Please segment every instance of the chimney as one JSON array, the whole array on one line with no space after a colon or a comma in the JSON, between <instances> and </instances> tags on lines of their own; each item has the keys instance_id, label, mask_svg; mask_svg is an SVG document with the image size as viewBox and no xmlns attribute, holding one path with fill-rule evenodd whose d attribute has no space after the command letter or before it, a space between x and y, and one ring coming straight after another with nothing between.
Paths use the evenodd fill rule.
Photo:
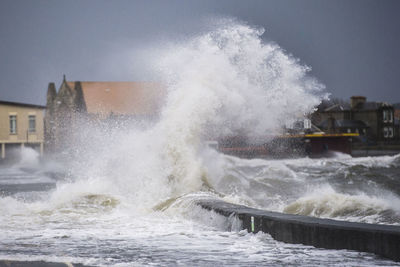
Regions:
<instances>
[{"instance_id":1,"label":"chimney","mask_svg":"<svg viewBox=\"0 0 400 267\"><path fill-rule=\"evenodd\" d=\"M350 103L351 107L351 109L361 109L363 108L366 101L366 97L362 96L352 96L351 99Z\"/></svg>"}]
</instances>

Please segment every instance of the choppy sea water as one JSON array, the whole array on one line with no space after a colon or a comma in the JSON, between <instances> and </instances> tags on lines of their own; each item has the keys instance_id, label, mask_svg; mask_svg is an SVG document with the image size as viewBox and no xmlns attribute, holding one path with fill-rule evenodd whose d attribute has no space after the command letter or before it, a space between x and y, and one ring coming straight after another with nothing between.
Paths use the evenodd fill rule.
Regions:
<instances>
[{"instance_id":1,"label":"choppy sea water","mask_svg":"<svg viewBox=\"0 0 400 267\"><path fill-rule=\"evenodd\" d=\"M37 162L30 164L22 163L1 167L0 178L0 259L61 261L108 266L141 266L146 265L169 266L258 266L262 265L277 266L394 266L399 264L371 254L344 250L329 250L294 244L287 244L273 240L268 234L253 234L238 230L237 223L202 209L193 204L196 199L218 199L270 210L352 221L400 225L400 199L399 190L400 156L365 158L353 158L343 155L331 159L247 160L218 155L218 160L223 162L221 171L214 177L208 177L207 186L196 192L187 193L177 198L162 200L152 208L126 195L124 190L116 190L103 180L82 178L72 179L66 169L55 163ZM131 194L139 193L144 187L139 185Z\"/></svg>"},{"instance_id":2,"label":"choppy sea water","mask_svg":"<svg viewBox=\"0 0 400 267\"><path fill-rule=\"evenodd\" d=\"M400 156L368 158L354 158L339 154L331 159L245 160L222 155L204 145L206 140L216 140L220 137L240 135L256 139L281 133L284 127L304 118L325 98L324 86L314 78L308 76L309 68L276 44L262 41L264 30L233 20L222 20L211 28L187 40L178 40L151 50L146 59L165 88L163 102L153 121L128 120L108 122L76 120L70 130L59 143L66 144L60 154L48 155L46 160L39 160L38 155L28 148L22 150L20 162L0 168L0 259L63 261L104 266L141 266L145 265L168 266L335 266L392 266L398 264L370 254L344 250L329 250L277 242L265 233L251 234L239 230L238 223L201 209L193 203L200 199L216 199L268 210L367 223L399 224L400 191Z\"/></svg>"}]
</instances>

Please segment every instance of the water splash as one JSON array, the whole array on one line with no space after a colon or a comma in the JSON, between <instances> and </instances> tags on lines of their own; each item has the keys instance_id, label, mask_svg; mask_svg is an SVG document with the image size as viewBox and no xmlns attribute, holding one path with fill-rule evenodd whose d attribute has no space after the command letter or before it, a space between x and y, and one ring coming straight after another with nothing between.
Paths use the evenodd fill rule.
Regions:
<instances>
[{"instance_id":1,"label":"water splash","mask_svg":"<svg viewBox=\"0 0 400 267\"><path fill-rule=\"evenodd\" d=\"M207 153L203 141L227 135L267 136L278 133L286 121L298 119L311 112L324 96L323 85L307 75L311 68L299 64L298 60L286 53L276 44L263 42L261 37L264 31L239 22L223 20L212 30L185 41L164 46L154 61L154 68L166 91L166 99L158 121L145 127L134 122L129 128L109 127L105 128L85 124L78 136L76 145L77 155L70 169L76 172L72 176L88 183L86 194L114 194L133 203L140 203L140 207L147 210L188 193L204 190L213 192L215 169L210 162L217 161L219 155ZM93 180L104 185L108 192L96 192L95 187L91 186Z\"/></svg>"},{"instance_id":2,"label":"water splash","mask_svg":"<svg viewBox=\"0 0 400 267\"><path fill-rule=\"evenodd\" d=\"M276 44L262 41L264 30L231 20L222 20L213 29L187 40L162 47L153 63L154 68L166 89L166 98L158 121L147 125L136 123L121 128L118 123L113 126L93 125L85 121L70 147L75 150L74 159L68 162L69 184L59 183L51 198L55 202L71 202L88 195L112 195L129 203L134 203L136 209L147 212L164 202L192 192L205 191L214 192L214 185L219 182L215 170L219 168L211 162L224 162L217 153L207 153L203 141L229 135L265 136L279 133L282 126L288 121L300 118L312 111L324 96L322 85L308 75L309 67L301 65L297 59L288 54Z\"/></svg>"},{"instance_id":3,"label":"water splash","mask_svg":"<svg viewBox=\"0 0 400 267\"><path fill-rule=\"evenodd\" d=\"M176 44L159 59L158 68L162 70L163 83L167 85L168 95L157 130L165 134L165 155L170 161L173 178L177 180L175 187L190 188L201 177L206 177L203 161L199 155L202 143L205 139L216 138L226 135L244 135L252 137L277 134L286 122L302 118L318 104L323 96L321 91L324 87L314 79L307 76L308 67L300 65L298 60L287 54L276 44L264 43L260 37L265 31L232 21L224 21L217 29L182 43ZM200 183L196 183L193 188L199 187Z\"/></svg>"},{"instance_id":4,"label":"water splash","mask_svg":"<svg viewBox=\"0 0 400 267\"><path fill-rule=\"evenodd\" d=\"M18 165L22 167L37 167L37 166L39 163L39 156L40 156L38 152L32 148L28 147L25 147L21 149L20 158Z\"/></svg>"}]
</instances>

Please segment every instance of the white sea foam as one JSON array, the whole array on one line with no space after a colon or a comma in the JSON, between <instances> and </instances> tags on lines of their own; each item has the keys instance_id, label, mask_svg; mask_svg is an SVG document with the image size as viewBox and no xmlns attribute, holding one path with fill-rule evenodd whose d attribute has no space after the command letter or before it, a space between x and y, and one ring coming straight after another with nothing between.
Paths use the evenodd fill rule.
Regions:
<instances>
[{"instance_id":1,"label":"white sea foam","mask_svg":"<svg viewBox=\"0 0 400 267\"><path fill-rule=\"evenodd\" d=\"M384 216L392 212L397 213L398 217L400 214L400 199L392 194L381 195L377 196L369 195L363 192L358 192L353 194L339 193L329 185L325 183L325 185L313 188L312 191L306 193L301 197L295 201L289 204L284 208L284 212L288 213L327 218L333 218L342 220L372 223L378 223L383 220L385 220ZM398 222L393 223L398 224Z\"/></svg>"}]
</instances>

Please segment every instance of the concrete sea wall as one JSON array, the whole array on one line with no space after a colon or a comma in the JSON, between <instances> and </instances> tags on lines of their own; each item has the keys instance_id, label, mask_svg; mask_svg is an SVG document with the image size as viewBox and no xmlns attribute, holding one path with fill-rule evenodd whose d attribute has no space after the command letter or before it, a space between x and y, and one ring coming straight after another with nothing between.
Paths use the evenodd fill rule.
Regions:
<instances>
[{"instance_id":1,"label":"concrete sea wall","mask_svg":"<svg viewBox=\"0 0 400 267\"><path fill-rule=\"evenodd\" d=\"M320 248L335 249L346 249L374 253L383 257L396 261L400 261L400 226L382 225L373 224L357 223L316 218L312 217L271 212L228 203L221 201L199 201L196 203L204 209L211 210L226 217L233 216L237 216L242 222L242 228L254 233L261 231L270 234L274 239L288 243L309 245Z\"/></svg>"}]
</instances>

